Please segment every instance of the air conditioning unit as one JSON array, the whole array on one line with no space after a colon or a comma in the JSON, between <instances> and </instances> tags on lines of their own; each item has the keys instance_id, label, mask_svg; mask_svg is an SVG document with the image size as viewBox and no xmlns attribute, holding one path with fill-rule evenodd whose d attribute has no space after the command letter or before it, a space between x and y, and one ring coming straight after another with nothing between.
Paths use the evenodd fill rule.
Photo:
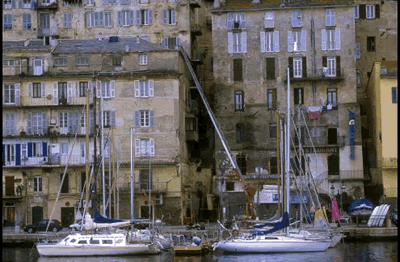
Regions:
<instances>
[{"instance_id":1,"label":"air conditioning unit","mask_svg":"<svg viewBox=\"0 0 400 262\"><path fill-rule=\"evenodd\" d=\"M328 67L323 67L322 69L322 73L323 77L326 77L328 73Z\"/></svg>"},{"instance_id":2,"label":"air conditioning unit","mask_svg":"<svg viewBox=\"0 0 400 262\"><path fill-rule=\"evenodd\" d=\"M161 194L157 194L155 200L155 204L158 205L162 205L163 203L163 195Z\"/></svg>"}]
</instances>

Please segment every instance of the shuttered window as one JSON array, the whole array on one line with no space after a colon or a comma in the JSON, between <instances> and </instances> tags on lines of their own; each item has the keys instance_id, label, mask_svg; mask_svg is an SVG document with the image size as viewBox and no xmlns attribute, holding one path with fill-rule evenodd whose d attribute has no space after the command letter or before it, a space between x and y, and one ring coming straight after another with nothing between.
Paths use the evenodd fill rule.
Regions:
<instances>
[{"instance_id":1,"label":"shuttered window","mask_svg":"<svg viewBox=\"0 0 400 262\"><path fill-rule=\"evenodd\" d=\"M276 110L277 108L277 96L276 89L268 89L267 92L267 109L270 110Z\"/></svg>"},{"instance_id":2,"label":"shuttered window","mask_svg":"<svg viewBox=\"0 0 400 262\"><path fill-rule=\"evenodd\" d=\"M153 21L153 11L151 10L146 9L136 10L136 25L152 25Z\"/></svg>"},{"instance_id":3,"label":"shuttered window","mask_svg":"<svg viewBox=\"0 0 400 262\"><path fill-rule=\"evenodd\" d=\"M153 139L136 139L135 142L135 156L139 157L140 156L154 156L155 154L155 140Z\"/></svg>"},{"instance_id":4,"label":"shuttered window","mask_svg":"<svg viewBox=\"0 0 400 262\"><path fill-rule=\"evenodd\" d=\"M154 80L136 80L134 81L135 97L154 97Z\"/></svg>"},{"instance_id":5,"label":"shuttered window","mask_svg":"<svg viewBox=\"0 0 400 262\"><path fill-rule=\"evenodd\" d=\"M72 13L64 13L64 28L72 28Z\"/></svg>"},{"instance_id":6,"label":"shuttered window","mask_svg":"<svg viewBox=\"0 0 400 262\"><path fill-rule=\"evenodd\" d=\"M23 28L24 30L28 30L31 29L31 14L23 14Z\"/></svg>"},{"instance_id":7,"label":"shuttered window","mask_svg":"<svg viewBox=\"0 0 400 262\"><path fill-rule=\"evenodd\" d=\"M307 41L307 34L306 30L303 30L299 31L288 31L287 34L287 38L288 52L293 52L306 51Z\"/></svg>"},{"instance_id":8,"label":"shuttered window","mask_svg":"<svg viewBox=\"0 0 400 262\"><path fill-rule=\"evenodd\" d=\"M297 11L292 11L292 27L301 27L302 25L302 14L300 10L295 10Z\"/></svg>"},{"instance_id":9,"label":"shuttered window","mask_svg":"<svg viewBox=\"0 0 400 262\"><path fill-rule=\"evenodd\" d=\"M228 32L228 52L231 53L246 53L247 51L247 36L246 32L242 32L236 33Z\"/></svg>"},{"instance_id":10,"label":"shuttered window","mask_svg":"<svg viewBox=\"0 0 400 262\"><path fill-rule=\"evenodd\" d=\"M89 12L86 14L86 18L87 26L90 27L103 27L104 25L104 11L98 11L96 12Z\"/></svg>"},{"instance_id":11,"label":"shuttered window","mask_svg":"<svg viewBox=\"0 0 400 262\"><path fill-rule=\"evenodd\" d=\"M168 9L167 10L163 10L163 23L169 25L176 25L176 17L177 13L176 10Z\"/></svg>"},{"instance_id":12,"label":"shuttered window","mask_svg":"<svg viewBox=\"0 0 400 262\"><path fill-rule=\"evenodd\" d=\"M12 28L12 14L3 14L3 26L4 30L11 30Z\"/></svg>"},{"instance_id":13,"label":"shuttered window","mask_svg":"<svg viewBox=\"0 0 400 262\"><path fill-rule=\"evenodd\" d=\"M5 116L5 122L4 127L5 131L5 135L15 135L16 133L16 114L12 113L6 113Z\"/></svg>"},{"instance_id":14,"label":"shuttered window","mask_svg":"<svg viewBox=\"0 0 400 262\"><path fill-rule=\"evenodd\" d=\"M359 5L355 5L354 9L354 13L355 19L358 19L360 17L359 14L359 10L360 6Z\"/></svg>"},{"instance_id":15,"label":"shuttered window","mask_svg":"<svg viewBox=\"0 0 400 262\"><path fill-rule=\"evenodd\" d=\"M335 11L335 9L326 9L326 26L336 26Z\"/></svg>"},{"instance_id":16,"label":"shuttered window","mask_svg":"<svg viewBox=\"0 0 400 262\"><path fill-rule=\"evenodd\" d=\"M126 10L124 11L118 11L118 26L129 26L133 25L134 18L133 15L133 11L131 10Z\"/></svg>"},{"instance_id":17,"label":"shuttered window","mask_svg":"<svg viewBox=\"0 0 400 262\"><path fill-rule=\"evenodd\" d=\"M244 13L227 13L227 29L245 29L246 27L246 14Z\"/></svg>"},{"instance_id":18,"label":"shuttered window","mask_svg":"<svg viewBox=\"0 0 400 262\"><path fill-rule=\"evenodd\" d=\"M242 91L235 91L235 101L234 99L235 105L235 111L243 111L244 109L244 92Z\"/></svg>"}]
</instances>

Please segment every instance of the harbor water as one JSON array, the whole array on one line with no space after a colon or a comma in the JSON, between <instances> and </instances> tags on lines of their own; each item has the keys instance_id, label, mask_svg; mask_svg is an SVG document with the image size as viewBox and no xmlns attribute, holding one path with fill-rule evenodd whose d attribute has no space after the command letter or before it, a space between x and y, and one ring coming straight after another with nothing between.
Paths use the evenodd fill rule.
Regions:
<instances>
[{"instance_id":1,"label":"harbor water","mask_svg":"<svg viewBox=\"0 0 400 262\"><path fill-rule=\"evenodd\" d=\"M326 262L330 261L337 262L343 261L360 262L373 262L371 261L387 262L398 261L398 241L383 241L381 242L370 242L366 243L360 242L339 244L336 248L331 248L324 252L306 253L274 254L232 254L210 253L204 256L182 257L174 257L172 253L166 252L158 255L146 256L105 257L39 257L36 248L28 247L8 247L3 245L2 252L2 262L11 262L15 261L20 262L87 262L95 261L100 262L162 262L166 261L181 262L238 262L242 261L251 262L282 262L286 261L313 262Z\"/></svg>"}]
</instances>

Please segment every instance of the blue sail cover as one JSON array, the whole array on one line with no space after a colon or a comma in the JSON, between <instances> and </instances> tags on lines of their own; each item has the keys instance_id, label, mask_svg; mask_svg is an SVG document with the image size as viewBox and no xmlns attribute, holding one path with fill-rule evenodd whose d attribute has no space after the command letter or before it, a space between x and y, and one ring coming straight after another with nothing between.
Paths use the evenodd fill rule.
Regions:
<instances>
[{"instance_id":1,"label":"blue sail cover","mask_svg":"<svg viewBox=\"0 0 400 262\"><path fill-rule=\"evenodd\" d=\"M120 220L107 218L102 215L96 210L94 212L94 217L93 221L96 223L111 223L122 222L125 220Z\"/></svg>"},{"instance_id":2,"label":"blue sail cover","mask_svg":"<svg viewBox=\"0 0 400 262\"><path fill-rule=\"evenodd\" d=\"M264 223L262 226L273 226L273 228L266 230L254 231L250 231L250 234L255 235L263 235L271 233L289 226L289 222L288 213L286 212L285 211L280 222L272 223ZM258 225L260 226L262 225Z\"/></svg>"},{"instance_id":3,"label":"blue sail cover","mask_svg":"<svg viewBox=\"0 0 400 262\"><path fill-rule=\"evenodd\" d=\"M349 209L350 212L364 208L370 209L372 210L376 207L371 202L366 199L362 198L359 199L354 201L353 201L350 206Z\"/></svg>"}]
</instances>

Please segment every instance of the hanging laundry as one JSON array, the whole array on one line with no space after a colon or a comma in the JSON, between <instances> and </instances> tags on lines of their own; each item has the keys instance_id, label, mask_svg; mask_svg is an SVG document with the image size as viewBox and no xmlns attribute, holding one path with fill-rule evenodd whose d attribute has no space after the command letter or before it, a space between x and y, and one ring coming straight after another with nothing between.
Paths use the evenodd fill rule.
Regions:
<instances>
[{"instance_id":1,"label":"hanging laundry","mask_svg":"<svg viewBox=\"0 0 400 262\"><path fill-rule=\"evenodd\" d=\"M328 104L327 106L327 110L332 110L332 104Z\"/></svg>"},{"instance_id":2,"label":"hanging laundry","mask_svg":"<svg viewBox=\"0 0 400 262\"><path fill-rule=\"evenodd\" d=\"M316 119L321 117L321 113L322 107L318 106L312 106L314 107L310 107L308 108L309 118L312 119Z\"/></svg>"}]
</instances>

